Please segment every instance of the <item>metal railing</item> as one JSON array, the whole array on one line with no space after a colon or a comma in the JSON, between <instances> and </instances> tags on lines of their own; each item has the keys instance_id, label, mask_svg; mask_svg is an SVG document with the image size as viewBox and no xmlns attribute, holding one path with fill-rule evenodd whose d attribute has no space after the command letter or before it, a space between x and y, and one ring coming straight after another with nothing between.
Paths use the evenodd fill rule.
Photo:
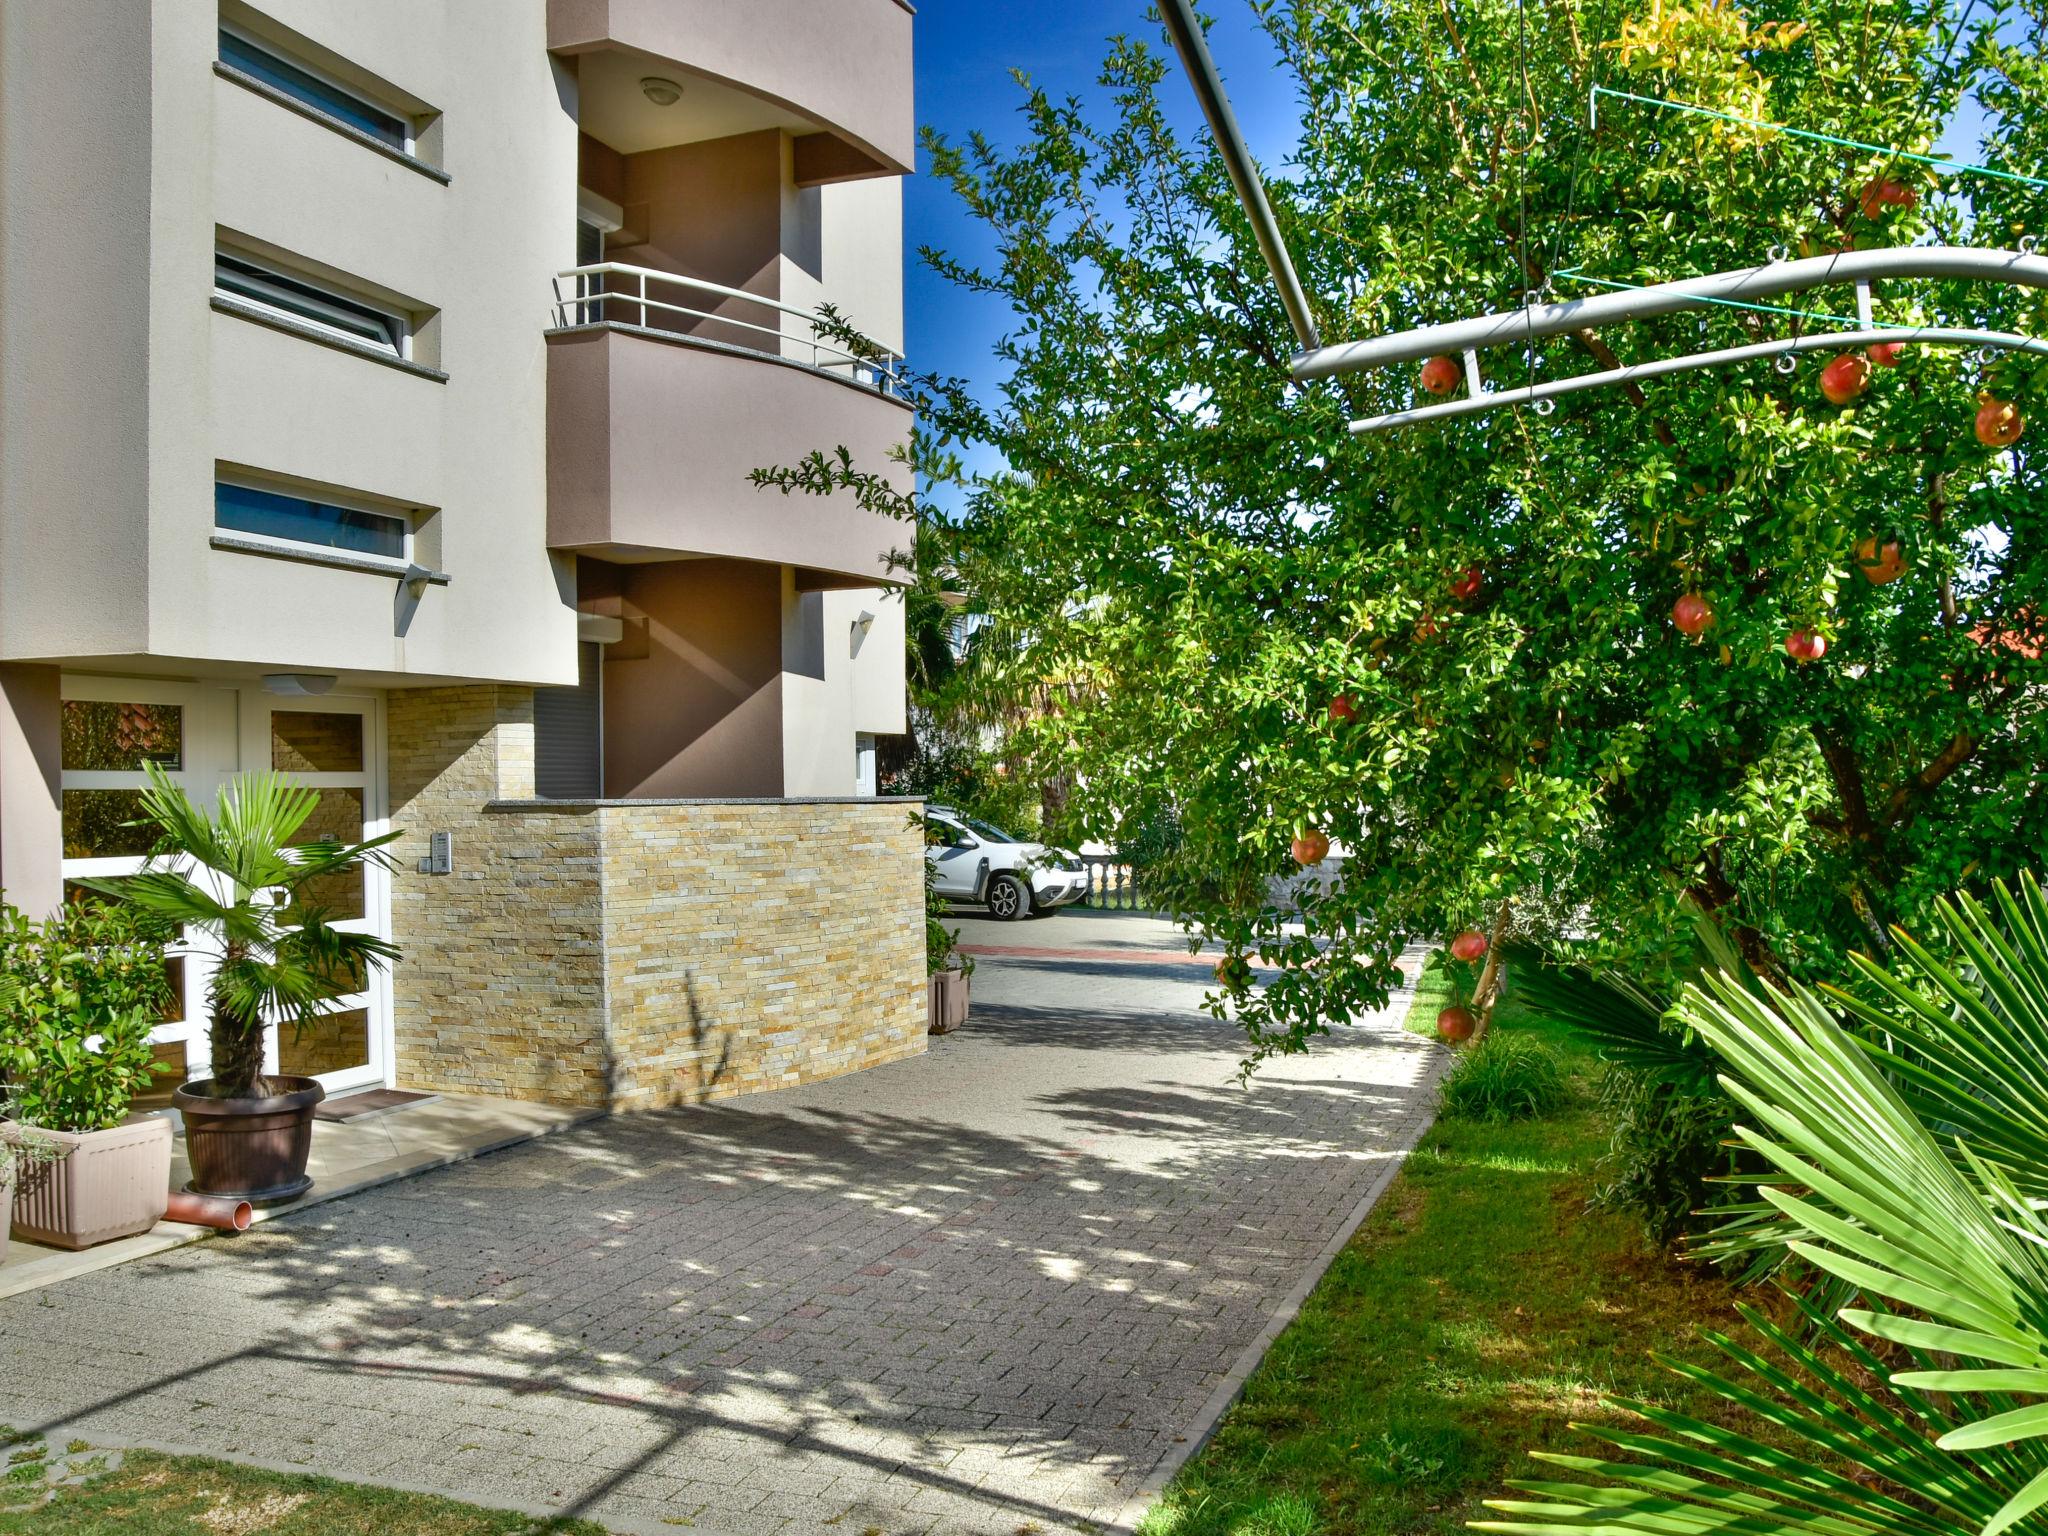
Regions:
<instances>
[{"instance_id":1,"label":"metal railing","mask_svg":"<svg viewBox=\"0 0 2048 1536\"><path fill-rule=\"evenodd\" d=\"M891 397L903 397L902 356L886 350L857 351L829 333L821 313L709 281L625 263L605 262L565 269L553 281L555 324L565 327L613 322L717 340L765 355L791 359L845 377ZM801 323L800 330L787 328L790 318Z\"/></svg>"}]
</instances>

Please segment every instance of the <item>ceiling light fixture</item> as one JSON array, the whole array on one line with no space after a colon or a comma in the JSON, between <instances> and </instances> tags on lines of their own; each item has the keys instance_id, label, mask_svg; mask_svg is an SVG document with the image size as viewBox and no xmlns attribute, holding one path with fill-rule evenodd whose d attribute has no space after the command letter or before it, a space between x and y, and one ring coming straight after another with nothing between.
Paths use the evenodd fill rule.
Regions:
<instances>
[{"instance_id":1,"label":"ceiling light fixture","mask_svg":"<svg viewBox=\"0 0 2048 1536\"><path fill-rule=\"evenodd\" d=\"M663 77L645 77L639 82L643 93L650 102L659 107L673 106L684 92L682 86L674 80Z\"/></svg>"},{"instance_id":2,"label":"ceiling light fixture","mask_svg":"<svg viewBox=\"0 0 2048 1536\"><path fill-rule=\"evenodd\" d=\"M330 692L339 681L338 676L331 674L307 673L270 673L263 676L262 682L265 692L286 696L319 696Z\"/></svg>"}]
</instances>

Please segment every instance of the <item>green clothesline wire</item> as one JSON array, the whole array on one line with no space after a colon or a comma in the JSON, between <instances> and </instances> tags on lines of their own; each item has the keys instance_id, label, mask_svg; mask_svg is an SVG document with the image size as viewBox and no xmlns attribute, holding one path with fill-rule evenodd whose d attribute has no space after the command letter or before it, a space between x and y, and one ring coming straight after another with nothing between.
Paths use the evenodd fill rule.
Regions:
<instances>
[{"instance_id":1,"label":"green clothesline wire","mask_svg":"<svg viewBox=\"0 0 2048 1536\"><path fill-rule=\"evenodd\" d=\"M1697 115L1813 141L1926 164L1954 174L1976 174L2037 188L2048 188L2048 181L1993 167L1899 150L1889 147L1740 116L1683 102L1647 97L1594 84L1589 95L1589 126L1597 129L1597 99L1601 96Z\"/></svg>"},{"instance_id":2,"label":"green clothesline wire","mask_svg":"<svg viewBox=\"0 0 2048 1536\"><path fill-rule=\"evenodd\" d=\"M1712 304L1789 317L1817 319L1861 327L1864 322L1858 317L1844 316L1821 311L1791 308L1703 295L1687 295L1698 302ZM1564 269L1552 274L1555 279L1571 279L1612 289L1644 291L1651 285L1618 281L1591 276L1577 269Z\"/></svg>"}]
</instances>

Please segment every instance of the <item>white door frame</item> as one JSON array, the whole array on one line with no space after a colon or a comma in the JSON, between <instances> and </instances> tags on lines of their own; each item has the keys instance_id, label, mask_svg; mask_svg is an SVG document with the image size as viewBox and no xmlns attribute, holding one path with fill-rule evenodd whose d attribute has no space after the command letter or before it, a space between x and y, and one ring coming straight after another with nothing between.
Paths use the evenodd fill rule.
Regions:
<instances>
[{"instance_id":1,"label":"white door frame","mask_svg":"<svg viewBox=\"0 0 2048 1536\"><path fill-rule=\"evenodd\" d=\"M182 707L180 768L165 772L198 805L210 808L235 770L237 727L235 695L232 689L152 679L127 679L65 674L60 681L63 700L172 704ZM156 1026L151 1035L152 1043L185 1045L187 1076L200 1079L210 1071L210 1046L206 1024L206 997L212 957L201 947L174 941L165 954L183 960L180 1019ZM148 783L143 771L64 770L61 783L65 790L141 789ZM116 877L136 873L144 861L138 856L64 858L60 869L66 882L81 877Z\"/></svg>"},{"instance_id":2,"label":"white door frame","mask_svg":"<svg viewBox=\"0 0 2048 1536\"><path fill-rule=\"evenodd\" d=\"M360 773L305 773L292 776L314 788L361 788L363 795L365 839L389 831L384 704L378 693L291 697L267 695L259 687L66 674L61 681L63 699L180 705L183 709L180 768L168 774L202 808L213 809L222 788L245 766L255 771L270 767L270 714L275 711L360 714L364 721L364 767ZM391 1084L395 1048L392 985L388 969L377 968L364 992L335 1000L334 1011L363 1007L368 1013L368 1062L363 1066L319 1076L330 1092ZM205 1003L212 958L202 947L177 943L166 954L184 959L182 1019L158 1026L151 1034L154 1043L184 1043L188 1077L199 1080L211 1070ZM374 865L366 873L364 917L337 926L391 934L391 873ZM142 771L62 771L65 789L137 789L147 784ZM67 881L83 876L115 877L136 872L143 860L131 857L64 858L61 872ZM265 1050L265 1071L276 1072L280 1060L274 1029Z\"/></svg>"}]
</instances>

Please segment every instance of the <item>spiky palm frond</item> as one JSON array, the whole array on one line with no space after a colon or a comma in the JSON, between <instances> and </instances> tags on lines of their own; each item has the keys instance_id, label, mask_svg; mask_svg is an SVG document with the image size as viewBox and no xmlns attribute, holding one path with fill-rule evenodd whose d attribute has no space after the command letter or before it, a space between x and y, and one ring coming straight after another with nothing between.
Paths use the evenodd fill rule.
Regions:
<instances>
[{"instance_id":1,"label":"spiky palm frond","mask_svg":"<svg viewBox=\"0 0 2048 1536\"><path fill-rule=\"evenodd\" d=\"M1669 1016L1669 1004L1627 977L1577 964L1558 964L1525 946L1510 946L1508 956L1512 993L1532 1010L1567 1027L1588 1040L1607 1063L1692 1092L1713 1093L1717 1059L1689 1028Z\"/></svg>"},{"instance_id":2,"label":"spiky palm frond","mask_svg":"<svg viewBox=\"0 0 2048 1536\"><path fill-rule=\"evenodd\" d=\"M1725 1347L1762 1392L1723 1373L1687 1372L1728 1399L1764 1415L1806 1449L1772 1451L1719 1426L1677 1422L1641 1404L1632 1408L1672 1437L1602 1435L1642 1461L1565 1460L1590 1482L1516 1485L1544 1498L1496 1506L1522 1518L1490 1529L1758 1533L1973 1533L2048 1530L2048 1217L2006 1165L2034 1118L2012 1100L2048 1068L2048 906L2031 878L2017 897L1997 887L1993 911L1966 898L1941 909L1956 962L1914 943L1900 974L1862 968L1886 1003L1857 1002L1856 1018L1895 1033L1874 1043L1844 1028L1825 998L1804 988L1755 995L1725 976L1687 993L1684 1014L1729 1067L1723 1082L1745 1113L1738 1136L1771 1169L1758 1193L1791 1229L1787 1249L1865 1299L1832 1319L1808 1309L1852 1371L1751 1315L1772 1346L1772 1359ZM1884 1360L1857 1335L1888 1347Z\"/></svg>"},{"instance_id":3,"label":"spiky palm frond","mask_svg":"<svg viewBox=\"0 0 2048 1536\"><path fill-rule=\"evenodd\" d=\"M2034 875L2023 874L2017 894L2000 884L1992 891L1996 913L1967 893L1936 905L1937 918L1949 942L1947 959L1903 931L1896 935L1903 962L1897 975L1861 956L1853 957L1867 990L1826 989L1872 1031L1869 1048L1886 1066L1922 1121L1942 1128L1976 1155L1999 1167L2033 1199L2048 1199L2048 900Z\"/></svg>"}]
</instances>

